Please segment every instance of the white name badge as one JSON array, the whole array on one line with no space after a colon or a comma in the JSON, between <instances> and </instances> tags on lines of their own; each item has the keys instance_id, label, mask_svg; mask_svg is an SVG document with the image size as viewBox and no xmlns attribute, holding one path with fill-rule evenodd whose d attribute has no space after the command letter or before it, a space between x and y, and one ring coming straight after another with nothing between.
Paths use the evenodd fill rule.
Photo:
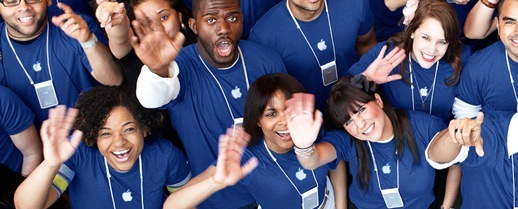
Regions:
<instances>
[{"instance_id":1,"label":"white name badge","mask_svg":"<svg viewBox=\"0 0 518 209\"><path fill-rule=\"evenodd\" d=\"M319 206L318 189L319 188L315 187L307 191L301 195L302 199L302 208L305 209L312 209L318 206Z\"/></svg>"},{"instance_id":2,"label":"white name badge","mask_svg":"<svg viewBox=\"0 0 518 209\"><path fill-rule=\"evenodd\" d=\"M56 93L53 85L52 80L47 80L49 81L46 81L34 84L35 89L39 102L41 108L44 109L58 105L58 101Z\"/></svg>"},{"instance_id":3,"label":"white name badge","mask_svg":"<svg viewBox=\"0 0 518 209\"><path fill-rule=\"evenodd\" d=\"M390 189L382 189L381 192L387 208L396 208L403 207L404 205L401 197L398 188L392 188Z\"/></svg>"},{"instance_id":4,"label":"white name badge","mask_svg":"<svg viewBox=\"0 0 518 209\"><path fill-rule=\"evenodd\" d=\"M331 85L329 84L335 83L338 79L336 64L336 63L337 62L334 61L330 62L321 66L320 66L322 73L323 85L326 86Z\"/></svg>"},{"instance_id":5,"label":"white name badge","mask_svg":"<svg viewBox=\"0 0 518 209\"><path fill-rule=\"evenodd\" d=\"M234 119L234 126L242 126L243 124L243 118L241 117L242 118L238 118Z\"/></svg>"}]
</instances>

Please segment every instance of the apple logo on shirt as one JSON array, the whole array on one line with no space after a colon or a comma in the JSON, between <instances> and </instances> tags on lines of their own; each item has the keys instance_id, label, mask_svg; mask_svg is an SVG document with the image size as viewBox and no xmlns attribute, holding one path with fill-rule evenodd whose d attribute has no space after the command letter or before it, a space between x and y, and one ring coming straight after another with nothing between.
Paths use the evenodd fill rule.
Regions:
<instances>
[{"instance_id":1,"label":"apple logo on shirt","mask_svg":"<svg viewBox=\"0 0 518 209\"><path fill-rule=\"evenodd\" d=\"M236 99L240 98L242 95L242 94L239 87L238 86L234 86L236 87L231 91L232 96Z\"/></svg>"},{"instance_id":2,"label":"apple logo on shirt","mask_svg":"<svg viewBox=\"0 0 518 209\"><path fill-rule=\"evenodd\" d=\"M429 94L428 91L427 87L423 87L425 88L421 88L419 91L420 95L423 97L429 96L427 95Z\"/></svg>"},{"instance_id":3,"label":"apple logo on shirt","mask_svg":"<svg viewBox=\"0 0 518 209\"><path fill-rule=\"evenodd\" d=\"M132 197L131 192L128 188L128 190L122 194L122 197L125 202L129 202L132 201Z\"/></svg>"},{"instance_id":4,"label":"apple logo on shirt","mask_svg":"<svg viewBox=\"0 0 518 209\"><path fill-rule=\"evenodd\" d=\"M322 38L319 43L318 42L317 46L320 51L323 51L327 49L327 45L326 45L324 40Z\"/></svg>"},{"instance_id":5,"label":"apple logo on shirt","mask_svg":"<svg viewBox=\"0 0 518 209\"><path fill-rule=\"evenodd\" d=\"M391 171L389 163L388 163L382 167L382 172L385 174L389 174Z\"/></svg>"},{"instance_id":6,"label":"apple logo on shirt","mask_svg":"<svg viewBox=\"0 0 518 209\"><path fill-rule=\"evenodd\" d=\"M305 174L303 169L299 168L298 169L298 170L296 174L297 179L301 181L305 179L307 175Z\"/></svg>"},{"instance_id":7,"label":"apple logo on shirt","mask_svg":"<svg viewBox=\"0 0 518 209\"><path fill-rule=\"evenodd\" d=\"M37 61L34 65L33 63L33 67L32 65L34 71L37 72L41 71L42 67L41 69L41 64Z\"/></svg>"}]
</instances>

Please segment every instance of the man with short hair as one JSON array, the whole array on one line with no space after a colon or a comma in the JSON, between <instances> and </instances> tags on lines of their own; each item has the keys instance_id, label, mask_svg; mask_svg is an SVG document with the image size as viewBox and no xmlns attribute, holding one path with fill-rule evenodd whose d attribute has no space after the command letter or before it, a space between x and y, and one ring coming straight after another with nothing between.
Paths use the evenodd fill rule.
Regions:
<instances>
[{"instance_id":1,"label":"man with short hair","mask_svg":"<svg viewBox=\"0 0 518 209\"><path fill-rule=\"evenodd\" d=\"M242 124L245 99L249 87L254 80L264 74L286 71L280 57L275 51L251 42L240 40L243 27L243 16L241 12L239 0L194 0L192 8L194 18L189 20L189 26L198 36L198 42L181 49L184 38L180 32L171 39L165 32L155 11L147 11L135 10L137 20L132 22L137 36L132 38L132 44L137 55L145 65L137 81L137 97L143 106L149 108L164 107L169 112L173 127L176 129L184 146L194 176L198 175L215 162L218 151L218 138L229 126ZM254 198L240 184L227 188L216 193L198 207L200 208L232 208L255 207Z\"/></svg>"}]
</instances>

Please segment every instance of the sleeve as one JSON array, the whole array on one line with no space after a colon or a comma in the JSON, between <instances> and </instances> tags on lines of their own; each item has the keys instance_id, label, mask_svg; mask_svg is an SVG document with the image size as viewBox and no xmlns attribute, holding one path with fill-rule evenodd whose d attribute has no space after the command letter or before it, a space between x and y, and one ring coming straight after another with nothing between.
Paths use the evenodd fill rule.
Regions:
<instances>
[{"instance_id":1,"label":"sleeve","mask_svg":"<svg viewBox=\"0 0 518 209\"><path fill-rule=\"evenodd\" d=\"M472 117L476 117L476 114L480 111L481 107L481 92L479 91L480 85L477 80L473 74L473 70L478 69L474 67L478 61L476 60L478 56L471 56L467 64L463 66L463 70L462 70L459 83L456 89L456 96L454 104L452 110L455 118Z\"/></svg>"},{"instance_id":2,"label":"sleeve","mask_svg":"<svg viewBox=\"0 0 518 209\"><path fill-rule=\"evenodd\" d=\"M354 64L349 68L348 73L352 75L357 75L365 71L368 67L377 57L382 47L387 43L385 42L380 42L370 49L368 52L361 56L360 60ZM386 54L394 47L389 47L392 48L388 50L387 49Z\"/></svg>"},{"instance_id":3,"label":"sleeve","mask_svg":"<svg viewBox=\"0 0 518 209\"><path fill-rule=\"evenodd\" d=\"M61 166L53 180L51 186L57 193L60 197L62 195L75 177L76 168L78 167L78 162L88 163L85 156L89 149L85 144L80 144L72 156L66 161Z\"/></svg>"},{"instance_id":4,"label":"sleeve","mask_svg":"<svg viewBox=\"0 0 518 209\"><path fill-rule=\"evenodd\" d=\"M179 70L178 64L174 60L170 66L169 72L172 77L170 78L164 78L159 76L151 71L147 66L143 66L137 82L136 95L141 105L147 108L157 108L165 105L177 97L180 91L180 83L178 78Z\"/></svg>"},{"instance_id":5,"label":"sleeve","mask_svg":"<svg viewBox=\"0 0 518 209\"><path fill-rule=\"evenodd\" d=\"M169 154L167 171L167 188L170 193L175 191L184 185L190 180L192 176L191 174L191 170L186 158L181 150L170 144L171 149L171 153Z\"/></svg>"},{"instance_id":6,"label":"sleeve","mask_svg":"<svg viewBox=\"0 0 518 209\"><path fill-rule=\"evenodd\" d=\"M514 114L512 118L508 128L507 141L508 157L517 153L518 153L518 114Z\"/></svg>"},{"instance_id":7,"label":"sleeve","mask_svg":"<svg viewBox=\"0 0 518 209\"><path fill-rule=\"evenodd\" d=\"M8 135L14 135L19 133L24 130L32 124L34 120L34 115L32 112L23 102L16 94L6 87L0 85L0 126L5 130Z\"/></svg>"},{"instance_id":8,"label":"sleeve","mask_svg":"<svg viewBox=\"0 0 518 209\"><path fill-rule=\"evenodd\" d=\"M374 22L374 17L370 8L369 0L361 0L361 6L362 21L359 28L358 35L364 35L368 33L373 26Z\"/></svg>"},{"instance_id":9,"label":"sleeve","mask_svg":"<svg viewBox=\"0 0 518 209\"><path fill-rule=\"evenodd\" d=\"M334 130L327 132L323 138L322 138L321 142L326 142L331 144L335 149L337 157L337 159L328 163L328 167L331 169L335 169L338 165L338 163L342 160L349 162L354 154L355 155L356 155L354 146L354 144L349 136L345 131L339 130Z\"/></svg>"},{"instance_id":10,"label":"sleeve","mask_svg":"<svg viewBox=\"0 0 518 209\"><path fill-rule=\"evenodd\" d=\"M470 147L462 146L460 151L456 158L451 161L452 162L443 163L439 163L431 160L428 155L428 150L430 145L433 140L435 140L435 135L434 137L428 145L425 151L425 157L427 161L430 165L432 167L435 169L440 170L447 168L455 164L463 162L468 156L469 148Z\"/></svg>"}]
</instances>

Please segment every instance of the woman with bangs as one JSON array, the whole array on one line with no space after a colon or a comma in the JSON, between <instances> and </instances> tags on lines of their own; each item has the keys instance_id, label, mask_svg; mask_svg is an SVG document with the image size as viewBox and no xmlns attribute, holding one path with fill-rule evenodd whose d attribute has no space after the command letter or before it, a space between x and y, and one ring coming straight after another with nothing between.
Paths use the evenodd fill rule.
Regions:
<instances>
[{"instance_id":1,"label":"woman with bangs","mask_svg":"<svg viewBox=\"0 0 518 209\"><path fill-rule=\"evenodd\" d=\"M428 144L438 131L444 130L445 126L440 119L434 116L420 112L396 110L379 94L374 91L374 87L360 76L342 78L333 86L328 100L326 118L330 120L336 129L326 133L321 142L315 144L315 140L322 122L321 114L313 108L314 101L310 94L294 94L292 99L288 100L285 115L289 118L287 122L299 161L307 169L313 169L331 162L338 162L342 160L349 162L349 171L353 177L352 183L349 189L349 196L353 204L351 208L401 208L424 209L429 208L434 199L433 186L435 171L427 162L425 158L425 150Z\"/></svg>"}]
</instances>

